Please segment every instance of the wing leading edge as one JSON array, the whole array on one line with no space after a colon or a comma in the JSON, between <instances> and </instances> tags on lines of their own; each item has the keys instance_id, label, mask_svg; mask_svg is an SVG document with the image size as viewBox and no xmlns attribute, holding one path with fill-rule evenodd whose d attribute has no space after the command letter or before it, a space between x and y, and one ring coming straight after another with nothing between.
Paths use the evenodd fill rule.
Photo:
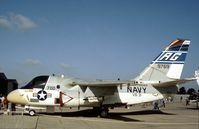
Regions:
<instances>
[{"instance_id":1,"label":"wing leading edge","mask_svg":"<svg viewBox=\"0 0 199 129\"><path fill-rule=\"evenodd\" d=\"M175 86L180 85L187 82L196 80L196 78L186 78L182 79L178 79L171 81L162 82L158 81L160 82L142 81L144 82L140 81L139 82L137 81L91 81L73 82L69 85L73 86L77 85L85 87L112 87L119 86L123 84L128 84L135 85L139 86L140 84L142 87L143 83L145 85L150 84L155 87L163 87L167 86L167 87L171 86Z\"/></svg>"}]
</instances>

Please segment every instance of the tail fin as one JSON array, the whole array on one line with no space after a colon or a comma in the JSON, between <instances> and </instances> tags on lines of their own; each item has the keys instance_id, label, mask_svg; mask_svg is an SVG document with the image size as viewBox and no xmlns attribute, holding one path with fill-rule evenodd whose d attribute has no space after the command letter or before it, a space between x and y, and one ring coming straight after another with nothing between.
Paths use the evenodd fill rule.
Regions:
<instances>
[{"instance_id":1,"label":"tail fin","mask_svg":"<svg viewBox=\"0 0 199 129\"><path fill-rule=\"evenodd\" d=\"M182 40L179 39L172 41L157 57L153 60L149 66L145 68L145 69L139 76L135 78L135 80L140 81L160 81L158 82L170 81L176 79L180 79L184 64L186 56L188 52L188 48L190 44L190 41L188 40Z\"/></svg>"},{"instance_id":2,"label":"tail fin","mask_svg":"<svg viewBox=\"0 0 199 129\"><path fill-rule=\"evenodd\" d=\"M195 73L195 77L198 85L199 87L199 70L196 70Z\"/></svg>"}]
</instances>

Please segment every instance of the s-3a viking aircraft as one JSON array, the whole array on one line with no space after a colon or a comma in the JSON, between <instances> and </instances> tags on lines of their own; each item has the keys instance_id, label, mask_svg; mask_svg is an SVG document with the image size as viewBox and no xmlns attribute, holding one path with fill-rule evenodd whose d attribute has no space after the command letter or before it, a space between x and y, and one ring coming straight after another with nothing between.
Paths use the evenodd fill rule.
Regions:
<instances>
[{"instance_id":1,"label":"s-3a viking aircraft","mask_svg":"<svg viewBox=\"0 0 199 129\"><path fill-rule=\"evenodd\" d=\"M171 42L143 71L143 72L134 79L127 81L86 81L70 78L55 76L40 76L36 77L30 82L25 86L19 89L13 91L6 97L10 102L23 105L28 109L30 115L35 115L35 108L39 107L43 107L52 111L56 106L64 107L93 107L93 109L97 110L101 117L107 117L110 108L121 106L127 106L141 103L150 102L162 99L169 94L175 94L178 89L178 85L194 79L192 78L180 79L188 49L190 42L189 40L184 40L178 39Z\"/></svg>"}]
</instances>

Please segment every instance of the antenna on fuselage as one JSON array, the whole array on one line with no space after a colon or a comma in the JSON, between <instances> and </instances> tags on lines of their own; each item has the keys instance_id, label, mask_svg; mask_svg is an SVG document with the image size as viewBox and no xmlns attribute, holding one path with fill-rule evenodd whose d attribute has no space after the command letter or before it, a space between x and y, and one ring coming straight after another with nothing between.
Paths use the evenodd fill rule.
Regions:
<instances>
[{"instance_id":1,"label":"antenna on fuselage","mask_svg":"<svg viewBox=\"0 0 199 129\"><path fill-rule=\"evenodd\" d=\"M63 75L62 73L61 78L64 78L64 74Z\"/></svg>"}]
</instances>

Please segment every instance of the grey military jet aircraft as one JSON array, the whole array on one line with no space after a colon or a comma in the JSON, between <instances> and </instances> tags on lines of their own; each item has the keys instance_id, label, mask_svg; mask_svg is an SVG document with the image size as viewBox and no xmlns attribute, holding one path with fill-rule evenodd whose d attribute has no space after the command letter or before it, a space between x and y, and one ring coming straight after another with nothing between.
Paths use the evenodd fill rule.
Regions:
<instances>
[{"instance_id":1,"label":"grey military jet aircraft","mask_svg":"<svg viewBox=\"0 0 199 129\"><path fill-rule=\"evenodd\" d=\"M68 78L61 76L40 76L36 77L30 82L25 86L19 89L13 91L6 97L10 102L23 105L28 109L30 115L35 115L35 108L45 107L51 111L55 106L66 107L92 107L99 112L100 117L107 117L110 108L121 106L127 106L141 103L150 102L162 99L167 95L175 94L178 89L178 85L195 79L193 78L180 79L188 49L190 42L189 40L184 40L178 39L171 42L143 71L143 72L134 79L127 81L85 81L72 78Z\"/></svg>"}]
</instances>

